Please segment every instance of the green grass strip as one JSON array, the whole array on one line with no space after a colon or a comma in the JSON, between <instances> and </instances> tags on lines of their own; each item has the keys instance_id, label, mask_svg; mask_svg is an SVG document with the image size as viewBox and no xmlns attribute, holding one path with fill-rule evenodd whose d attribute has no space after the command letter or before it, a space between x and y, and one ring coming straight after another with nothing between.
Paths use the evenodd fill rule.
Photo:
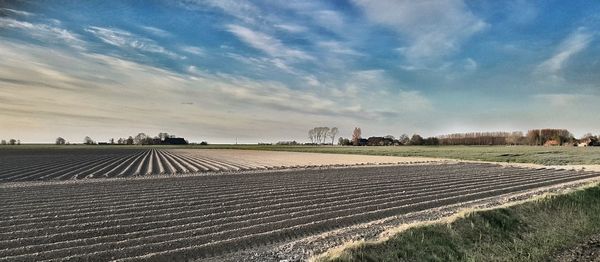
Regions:
<instances>
[{"instance_id":1,"label":"green grass strip","mask_svg":"<svg viewBox=\"0 0 600 262\"><path fill-rule=\"evenodd\" d=\"M600 232L600 186L596 186L560 195L554 195L507 207L471 212L448 223L437 223L413 227L401 232L382 242L363 243L349 247L331 256L318 259L322 261L489 261L546 261L563 248L573 246Z\"/></svg>"}]
</instances>

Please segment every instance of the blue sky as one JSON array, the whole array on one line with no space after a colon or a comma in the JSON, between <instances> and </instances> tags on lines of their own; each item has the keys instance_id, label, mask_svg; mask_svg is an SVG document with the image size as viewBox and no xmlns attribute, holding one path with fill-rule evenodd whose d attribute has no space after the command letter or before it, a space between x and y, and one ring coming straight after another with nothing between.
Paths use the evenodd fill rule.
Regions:
<instances>
[{"instance_id":1,"label":"blue sky","mask_svg":"<svg viewBox=\"0 0 600 262\"><path fill-rule=\"evenodd\" d=\"M395 0L302 1L175 0L167 1L0 1L0 133L1 138L15 137L27 142L50 142L59 135L78 143L86 134L98 140L144 132L151 134L166 131L197 141L206 140L215 143L232 143L235 138L246 143L292 140L307 141L307 130L315 126L337 126L342 136L349 136L354 126L361 127L365 136L421 133L426 136L457 132L482 131L508 131L547 127L567 128L579 136L587 132L600 133L600 40L600 4L593 1L410 1Z\"/></svg>"}]
</instances>

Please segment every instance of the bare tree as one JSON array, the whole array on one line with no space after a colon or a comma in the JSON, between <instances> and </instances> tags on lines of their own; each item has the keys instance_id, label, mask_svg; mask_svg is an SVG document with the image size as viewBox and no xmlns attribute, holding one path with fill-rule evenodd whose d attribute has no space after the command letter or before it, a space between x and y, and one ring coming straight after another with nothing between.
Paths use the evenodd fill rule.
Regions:
<instances>
[{"instance_id":1,"label":"bare tree","mask_svg":"<svg viewBox=\"0 0 600 262\"><path fill-rule=\"evenodd\" d=\"M321 127L319 128L320 132L320 139L321 137L320 143L325 143L329 133L330 129L329 127Z\"/></svg>"},{"instance_id":2,"label":"bare tree","mask_svg":"<svg viewBox=\"0 0 600 262\"><path fill-rule=\"evenodd\" d=\"M522 132L518 131L514 131L516 132L512 132L506 139L506 143L510 145L515 145L522 144L525 139L526 139Z\"/></svg>"},{"instance_id":3,"label":"bare tree","mask_svg":"<svg viewBox=\"0 0 600 262\"><path fill-rule=\"evenodd\" d=\"M315 143L316 136L316 132L315 128L311 129L310 129L308 133L308 136L311 142L311 143Z\"/></svg>"},{"instance_id":4,"label":"bare tree","mask_svg":"<svg viewBox=\"0 0 600 262\"><path fill-rule=\"evenodd\" d=\"M405 145L407 145L409 143L410 139L407 134L402 134L398 139L400 143L400 144Z\"/></svg>"},{"instance_id":5,"label":"bare tree","mask_svg":"<svg viewBox=\"0 0 600 262\"><path fill-rule=\"evenodd\" d=\"M541 145L540 130L529 130L527 133L526 137L529 144L530 145Z\"/></svg>"},{"instance_id":6,"label":"bare tree","mask_svg":"<svg viewBox=\"0 0 600 262\"><path fill-rule=\"evenodd\" d=\"M594 137L592 133L587 133L583 135L582 138L583 139L593 138Z\"/></svg>"},{"instance_id":7,"label":"bare tree","mask_svg":"<svg viewBox=\"0 0 600 262\"><path fill-rule=\"evenodd\" d=\"M352 145L351 141L350 140L346 138L340 137L338 140L338 145L347 146Z\"/></svg>"},{"instance_id":8,"label":"bare tree","mask_svg":"<svg viewBox=\"0 0 600 262\"><path fill-rule=\"evenodd\" d=\"M129 136L127 140L126 139L125 144L129 145L133 145L134 143L134 138L131 136Z\"/></svg>"},{"instance_id":9,"label":"bare tree","mask_svg":"<svg viewBox=\"0 0 600 262\"><path fill-rule=\"evenodd\" d=\"M329 135L331 139L331 143L333 146L335 139L335 138L337 135L339 131L337 127L332 127L329 131Z\"/></svg>"},{"instance_id":10,"label":"bare tree","mask_svg":"<svg viewBox=\"0 0 600 262\"><path fill-rule=\"evenodd\" d=\"M64 138L60 137L57 137L59 138L56 138L55 144L58 145L63 145L67 142L66 141Z\"/></svg>"},{"instance_id":11,"label":"bare tree","mask_svg":"<svg viewBox=\"0 0 600 262\"><path fill-rule=\"evenodd\" d=\"M7 141L3 139L3 140L0 141L0 144L3 145L7 145Z\"/></svg>"},{"instance_id":12,"label":"bare tree","mask_svg":"<svg viewBox=\"0 0 600 262\"><path fill-rule=\"evenodd\" d=\"M116 139L112 138L109 140L109 144L115 144L115 140Z\"/></svg>"},{"instance_id":13,"label":"bare tree","mask_svg":"<svg viewBox=\"0 0 600 262\"><path fill-rule=\"evenodd\" d=\"M135 136L134 140L134 144L139 145L143 145L148 137L145 133L139 133L139 134Z\"/></svg>"},{"instance_id":14,"label":"bare tree","mask_svg":"<svg viewBox=\"0 0 600 262\"><path fill-rule=\"evenodd\" d=\"M315 132L315 137L316 143L321 143L322 137L322 128L320 127L316 127L314 128Z\"/></svg>"},{"instance_id":15,"label":"bare tree","mask_svg":"<svg viewBox=\"0 0 600 262\"><path fill-rule=\"evenodd\" d=\"M356 126L353 132L352 139L352 143L353 145L358 146L361 138L362 133L360 128Z\"/></svg>"},{"instance_id":16,"label":"bare tree","mask_svg":"<svg viewBox=\"0 0 600 262\"><path fill-rule=\"evenodd\" d=\"M87 135L84 139L83 144L90 145L92 145L96 143L88 136Z\"/></svg>"},{"instance_id":17,"label":"bare tree","mask_svg":"<svg viewBox=\"0 0 600 262\"><path fill-rule=\"evenodd\" d=\"M160 141L165 141L167 137L168 138L171 137L168 133L164 132L162 132L158 134L158 139L159 137Z\"/></svg>"}]
</instances>

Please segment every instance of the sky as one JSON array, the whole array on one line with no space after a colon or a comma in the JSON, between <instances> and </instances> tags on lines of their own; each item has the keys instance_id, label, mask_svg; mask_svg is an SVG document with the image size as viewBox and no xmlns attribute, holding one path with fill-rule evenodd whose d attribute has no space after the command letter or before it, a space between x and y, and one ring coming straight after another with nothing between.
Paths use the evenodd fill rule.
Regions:
<instances>
[{"instance_id":1,"label":"sky","mask_svg":"<svg viewBox=\"0 0 600 262\"><path fill-rule=\"evenodd\" d=\"M0 139L16 138L26 143L51 143L59 136L79 144L85 135L102 142L143 132L152 136L165 131L195 142L232 143L276 142L282 140L308 141L308 130L317 126L338 127L342 137L350 137L354 127L361 127L364 137L416 133L431 136L460 132L525 130L537 128L567 128L579 137L588 132L600 134L600 3L596 1L548 1L374 0L322 1L318 0L281 1L206 0L124 1L12 1L0 0Z\"/></svg>"}]
</instances>

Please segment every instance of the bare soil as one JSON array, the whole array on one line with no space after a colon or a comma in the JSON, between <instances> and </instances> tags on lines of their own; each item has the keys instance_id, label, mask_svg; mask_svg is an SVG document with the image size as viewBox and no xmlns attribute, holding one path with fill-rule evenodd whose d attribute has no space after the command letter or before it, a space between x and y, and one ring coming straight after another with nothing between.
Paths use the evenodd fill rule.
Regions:
<instances>
[{"instance_id":1,"label":"bare soil","mask_svg":"<svg viewBox=\"0 0 600 262\"><path fill-rule=\"evenodd\" d=\"M486 205L482 200L492 199L510 194L596 178L600 173L547 169L528 169L487 164L466 163L460 164L413 165L243 172L215 175L170 177L160 176L154 179L105 179L36 183L0 184L0 249L0 261L43 260L63 259L74 260L163 261L182 261L194 259L244 261L302 260L348 241L378 237L381 233L400 224L419 220L436 219L458 208L473 204Z\"/></svg>"},{"instance_id":2,"label":"bare soil","mask_svg":"<svg viewBox=\"0 0 600 262\"><path fill-rule=\"evenodd\" d=\"M125 177L143 177L163 175L201 174L206 173L301 168L394 164L437 163L445 162L444 160L427 158L349 155L290 152L278 152L243 150L201 149L158 149L154 148L146 149L113 148L99 149L80 148L76 149L4 150L0 151L0 182L41 181Z\"/></svg>"}]
</instances>

